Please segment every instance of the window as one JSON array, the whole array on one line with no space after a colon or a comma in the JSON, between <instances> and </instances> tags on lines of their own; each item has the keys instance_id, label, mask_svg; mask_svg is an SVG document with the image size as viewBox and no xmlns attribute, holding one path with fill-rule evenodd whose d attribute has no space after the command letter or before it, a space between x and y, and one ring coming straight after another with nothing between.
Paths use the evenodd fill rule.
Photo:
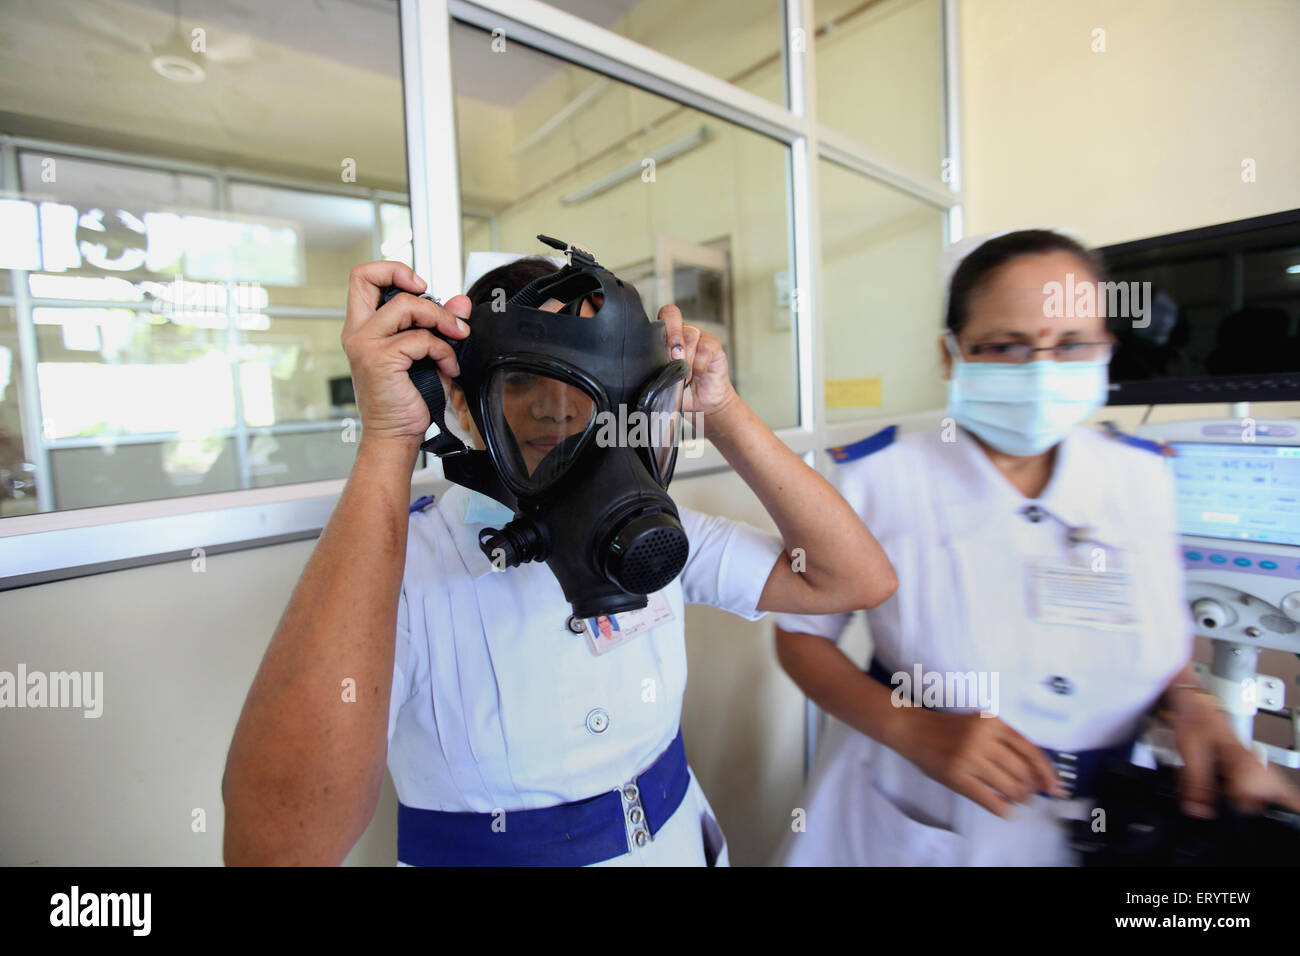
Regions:
<instances>
[{"instance_id":1,"label":"window","mask_svg":"<svg viewBox=\"0 0 1300 956\"><path fill-rule=\"evenodd\" d=\"M342 477L350 468L359 428L346 359L339 344L349 269L381 256L412 262L396 4L286 2L237 14L225 4L142 5L106 0L92 9L66 5L30 5L8 12L5 29L23 39L0 66L7 199L1 204L0 365L9 372L0 401L0 515L60 510ZM178 36L190 41L190 52L162 49ZM297 27L310 16L309 35Z\"/></svg>"},{"instance_id":2,"label":"window","mask_svg":"<svg viewBox=\"0 0 1300 956\"><path fill-rule=\"evenodd\" d=\"M22 422L22 372L17 327L11 307L0 307L0 518L36 512L38 506L35 491L35 470L25 446Z\"/></svg>"},{"instance_id":3,"label":"window","mask_svg":"<svg viewBox=\"0 0 1300 956\"><path fill-rule=\"evenodd\" d=\"M279 539L315 533L332 503L329 491L275 487L346 475L360 429L348 366L339 344L349 269L382 256L416 266L441 294L472 250L553 253L534 239L539 231L592 247L603 264L636 284L650 312L670 300L724 344L738 392L798 454L814 453L887 416L938 407L939 246L961 217L952 152L950 0L557 0L519 5L475 0L292 0L242 7L219 0L98 0L93 4L18 4L6 13L7 56L0 64L0 518L0 578L0 586L158 556L196 539L234 546L262 535ZM122 503L131 521L174 514L168 525L76 538L78 527L111 519L94 514L46 522L36 513ZM51 535L36 568L17 538ZM224 502L185 509L186 496L242 490ZM724 464L708 449L678 474Z\"/></svg>"},{"instance_id":4,"label":"window","mask_svg":"<svg viewBox=\"0 0 1300 956\"><path fill-rule=\"evenodd\" d=\"M941 0L816 0L814 11L817 26L815 45L817 105L821 123L876 151L917 177L938 178L947 172L942 165L944 151L943 36Z\"/></svg>"},{"instance_id":5,"label":"window","mask_svg":"<svg viewBox=\"0 0 1300 956\"><path fill-rule=\"evenodd\" d=\"M514 43L504 57L493 53L490 33L456 23L452 41L465 250L555 254L534 238L541 232L591 248L603 266L635 282L650 314L669 301L678 302L686 318L719 337L726 349L737 390L770 427L784 428L798 425L797 360L790 301L791 243L790 152L786 144ZM527 83L501 83L503 65Z\"/></svg>"},{"instance_id":6,"label":"window","mask_svg":"<svg viewBox=\"0 0 1300 956\"><path fill-rule=\"evenodd\" d=\"M545 0L549 5L586 19L617 34L779 104L786 105L783 4L778 0L585 0Z\"/></svg>"},{"instance_id":7,"label":"window","mask_svg":"<svg viewBox=\"0 0 1300 956\"><path fill-rule=\"evenodd\" d=\"M822 315L824 320L826 413L829 423L940 407L944 401L938 340L941 329L940 255L944 234L943 212L899 191L830 162L821 161Z\"/></svg>"}]
</instances>

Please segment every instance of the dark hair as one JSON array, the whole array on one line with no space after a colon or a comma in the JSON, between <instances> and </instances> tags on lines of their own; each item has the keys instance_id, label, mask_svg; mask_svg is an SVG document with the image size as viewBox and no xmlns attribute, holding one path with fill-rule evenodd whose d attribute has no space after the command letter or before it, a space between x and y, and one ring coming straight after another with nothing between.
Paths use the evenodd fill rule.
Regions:
<instances>
[{"instance_id":1,"label":"dark hair","mask_svg":"<svg viewBox=\"0 0 1300 956\"><path fill-rule=\"evenodd\" d=\"M1012 232L986 241L963 259L950 280L945 325L954 334L959 333L968 321L968 308L970 296L1000 267L1021 256L1057 252L1064 252L1076 256L1093 272L1099 281L1105 280L1105 266L1100 256L1069 237L1048 230L1033 229Z\"/></svg>"},{"instance_id":2,"label":"dark hair","mask_svg":"<svg viewBox=\"0 0 1300 956\"><path fill-rule=\"evenodd\" d=\"M502 290L507 300L535 279L558 271L558 267L544 256L528 256L502 265L486 272L475 281L466 294L474 307L489 301L498 288ZM452 385L453 389L460 390L461 386L453 380Z\"/></svg>"},{"instance_id":3,"label":"dark hair","mask_svg":"<svg viewBox=\"0 0 1300 956\"><path fill-rule=\"evenodd\" d=\"M557 266L547 258L540 256L529 256L508 263L493 269L481 276L470 288L466 294L475 307L490 300L497 289L501 289L506 299L511 298L525 286L535 279L558 271Z\"/></svg>"}]
</instances>

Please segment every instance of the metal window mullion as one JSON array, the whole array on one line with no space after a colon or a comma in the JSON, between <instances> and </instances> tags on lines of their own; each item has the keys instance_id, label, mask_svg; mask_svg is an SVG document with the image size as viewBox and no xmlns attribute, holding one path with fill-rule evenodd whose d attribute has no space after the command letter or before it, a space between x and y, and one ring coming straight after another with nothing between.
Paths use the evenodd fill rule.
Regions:
<instances>
[{"instance_id":1,"label":"metal window mullion","mask_svg":"<svg viewBox=\"0 0 1300 956\"><path fill-rule=\"evenodd\" d=\"M805 133L805 118L751 92L537 0L445 0L454 18L483 30L503 29L507 42L517 42L599 74L642 89L789 144Z\"/></svg>"},{"instance_id":2,"label":"metal window mullion","mask_svg":"<svg viewBox=\"0 0 1300 956\"><path fill-rule=\"evenodd\" d=\"M815 22L812 0L785 0L783 5L787 38L802 37L802 43L787 43L787 85L791 109L805 119L805 136L790 145L792 225L792 246L797 309L793 317L798 341L800 426L812 445L792 444L808 464L816 467L824 446L825 412L824 364L824 331L817 305L822 290L820 193L818 164L820 151L817 115L815 61ZM819 710L810 697L804 696L804 776L810 773L818 742Z\"/></svg>"},{"instance_id":3,"label":"metal window mullion","mask_svg":"<svg viewBox=\"0 0 1300 956\"><path fill-rule=\"evenodd\" d=\"M140 313L152 313L152 309L147 304L137 300L127 300L117 301L113 300L69 299L39 296L29 296L28 301L33 308L69 308L125 310Z\"/></svg>"},{"instance_id":4,"label":"metal window mullion","mask_svg":"<svg viewBox=\"0 0 1300 956\"><path fill-rule=\"evenodd\" d=\"M341 320L346 317L346 310L332 307L294 306L280 305L282 306L268 305L267 307L255 310L257 314L265 315L272 318L299 319L330 319Z\"/></svg>"},{"instance_id":5,"label":"metal window mullion","mask_svg":"<svg viewBox=\"0 0 1300 956\"><path fill-rule=\"evenodd\" d=\"M51 153L68 158L91 160L167 172L208 176L214 175L216 167L206 164L183 160L175 160L98 147L94 147L24 136L0 135L0 140L14 148L32 152Z\"/></svg>"},{"instance_id":6,"label":"metal window mullion","mask_svg":"<svg viewBox=\"0 0 1300 956\"><path fill-rule=\"evenodd\" d=\"M12 269L10 273L22 385L20 404L20 417L24 438L23 446L31 457L34 468L38 511L43 512L55 511L53 476L49 449L45 442L38 376L39 357L38 345L26 270ZM20 194L20 180L16 148L10 139L5 139L0 145L0 165L6 191L16 196Z\"/></svg>"},{"instance_id":7,"label":"metal window mullion","mask_svg":"<svg viewBox=\"0 0 1300 956\"><path fill-rule=\"evenodd\" d=\"M383 240L382 201L372 194L371 198L372 210L372 261L377 261L383 258L382 246Z\"/></svg>"},{"instance_id":8,"label":"metal window mullion","mask_svg":"<svg viewBox=\"0 0 1300 956\"><path fill-rule=\"evenodd\" d=\"M222 168L228 183L236 184L262 186L302 192L302 191L353 199L368 200L372 197L374 190L370 187L342 182L335 183L323 181L319 182L271 174L261 174L240 170Z\"/></svg>"},{"instance_id":9,"label":"metal window mullion","mask_svg":"<svg viewBox=\"0 0 1300 956\"><path fill-rule=\"evenodd\" d=\"M817 124L809 121L806 134L791 144L789 161L791 176L792 263L794 270L794 323L798 344L799 368L799 423L801 428L819 437L825 420L824 389L817 387L824 374L824 344L817 306L820 289L820 238L818 161L819 145ZM813 41L815 35L812 5L808 0L785 0L786 33L792 37L802 33L803 44L788 44L787 83L792 110L809 119L816 116L816 98Z\"/></svg>"},{"instance_id":10,"label":"metal window mullion","mask_svg":"<svg viewBox=\"0 0 1300 956\"><path fill-rule=\"evenodd\" d=\"M945 212L962 201L960 197L939 180L927 179L892 162L868 147L828 127L820 126L818 131L819 151L821 158L887 184Z\"/></svg>"},{"instance_id":11,"label":"metal window mullion","mask_svg":"<svg viewBox=\"0 0 1300 956\"><path fill-rule=\"evenodd\" d=\"M76 436L48 440L48 446L54 450L80 448L159 444L180 440L183 434L177 430L168 432L124 433L107 436ZM321 420L281 422L265 426L247 426L248 434L305 434L339 430L347 418ZM216 428L207 432L205 437L232 438L237 434L236 428Z\"/></svg>"},{"instance_id":12,"label":"metal window mullion","mask_svg":"<svg viewBox=\"0 0 1300 956\"><path fill-rule=\"evenodd\" d=\"M400 0L400 25L413 254L416 272L429 283L430 291L444 300L461 292L462 262L460 193L450 39L451 20L447 0Z\"/></svg>"},{"instance_id":13,"label":"metal window mullion","mask_svg":"<svg viewBox=\"0 0 1300 956\"><path fill-rule=\"evenodd\" d=\"M960 198L964 191L964 177L960 107L959 12L957 0L943 0L942 19L944 114L944 155L951 161L952 189ZM946 229L945 239L949 244L958 240L964 235L964 203L960 200L948 210L945 223Z\"/></svg>"},{"instance_id":14,"label":"metal window mullion","mask_svg":"<svg viewBox=\"0 0 1300 956\"><path fill-rule=\"evenodd\" d=\"M70 299L30 296L28 302L34 308L123 310L145 315L155 315L158 311L149 304L135 300L114 300ZM275 318L330 319L343 319L347 310L334 307L295 306L284 305L270 305L266 307L249 311ZM0 295L0 305L16 305L17 297ZM223 314L214 309L193 309L188 311L218 315Z\"/></svg>"},{"instance_id":15,"label":"metal window mullion","mask_svg":"<svg viewBox=\"0 0 1300 956\"><path fill-rule=\"evenodd\" d=\"M228 181L367 199L372 193L387 201L409 203L409 195L396 191L323 181L307 180L295 177L170 158L23 136L0 135L0 144L9 144L15 148L33 152L51 153L68 158L90 160L169 173L213 177L223 173Z\"/></svg>"},{"instance_id":16,"label":"metal window mullion","mask_svg":"<svg viewBox=\"0 0 1300 956\"><path fill-rule=\"evenodd\" d=\"M342 418L308 421L294 421L280 422L265 426L248 426L249 433L268 434L303 434L332 431L341 431L342 426L349 420L346 416Z\"/></svg>"},{"instance_id":17,"label":"metal window mullion","mask_svg":"<svg viewBox=\"0 0 1300 956\"><path fill-rule=\"evenodd\" d=\"M221 283L225 290L226 344L234 406L234 420L233 439L235 443L237 475L240 490L252 488L252 478L249 465L248 432L245 420L242 391L241 356L242 345L237 324L238 311L235 299L235 282L228 277ZM229 181L223 171L219 169L213 175L214 208L218 212L226 212L230 206Z\"/></svg>"}]
</instances>

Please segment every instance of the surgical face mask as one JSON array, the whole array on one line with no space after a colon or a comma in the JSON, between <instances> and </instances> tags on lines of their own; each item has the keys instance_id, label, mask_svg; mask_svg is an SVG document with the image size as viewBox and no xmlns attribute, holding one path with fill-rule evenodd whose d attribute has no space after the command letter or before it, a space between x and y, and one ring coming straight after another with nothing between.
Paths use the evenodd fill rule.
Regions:
<instances>
[{"instance_id":1,"label":"surgical face mask","mask_svg":"<svg viewBox=\"0 0 1300 956\"><path fill-rule=\"evenodd\" d=\"M682 397L688 370L685 361L668 361L663 322L649 320L635 289L599 266L588 252L545 237L539 238L569 254L568 266L531 282L503 304L488 301L472 310L468 339L450 340L462 371L457 379L486 450L470 450L444 427L444 397L432 361L417 362L410 372L442 433L425 442L424 449L441 456L445 477L497 502L509 511L510 521L479 531L479 547L499 571L529 561L545 561L555 574L577 618L591 618L647 606L646 596L668 585L683 569L689 548L676 507L666 493L675 463ZM539 308L551 298L569 304L556 313ZM583 302L593 303L595 315L581 316Z\"/></svg>"},{"instance_id":2,"label":"surgical face mask","mask_svg":"<svg viewBox=\"0 0 1300 956\"><path fill-rule=\"evenodd\" d=\"M944 339L954 365L948 385L948 413L956 422L997 450L1013 456L1032 456L1055 446L1073 428L1105 404L1108 391L1108 360L1059 362L1048 360L1021 364L970 362L962 359L956 338L950 332Z\"/></svg>"},{"instance_id":3,"label":"surgical face mask","mask_svg":"<svg viewBox=\"0 0 1300 956\"><path fill-rule=\"evenodd\" d=\"M479 492L471 490L461 501L460 514L462 521L466 524L500 525L510 522L515 516L511 509Z\"/></svg>"}]
</instances>

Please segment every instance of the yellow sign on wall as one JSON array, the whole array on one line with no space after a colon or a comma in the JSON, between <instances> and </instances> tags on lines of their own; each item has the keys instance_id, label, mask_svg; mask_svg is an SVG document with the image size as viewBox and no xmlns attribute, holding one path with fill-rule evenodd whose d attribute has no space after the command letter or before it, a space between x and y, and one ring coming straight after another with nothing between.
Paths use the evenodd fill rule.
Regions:
<instances>
[{"instance_id":1,"label":"yellow sign on wall","mask_svg":"<svg viewBox=\"0 0 1300 956\"><path fill-rule=\"evenodd\" d=\"M826 380L826 407L832 408L882 407L881 391L881 379L877 377L865 378Z\"/></svg>"}]
</instances>

